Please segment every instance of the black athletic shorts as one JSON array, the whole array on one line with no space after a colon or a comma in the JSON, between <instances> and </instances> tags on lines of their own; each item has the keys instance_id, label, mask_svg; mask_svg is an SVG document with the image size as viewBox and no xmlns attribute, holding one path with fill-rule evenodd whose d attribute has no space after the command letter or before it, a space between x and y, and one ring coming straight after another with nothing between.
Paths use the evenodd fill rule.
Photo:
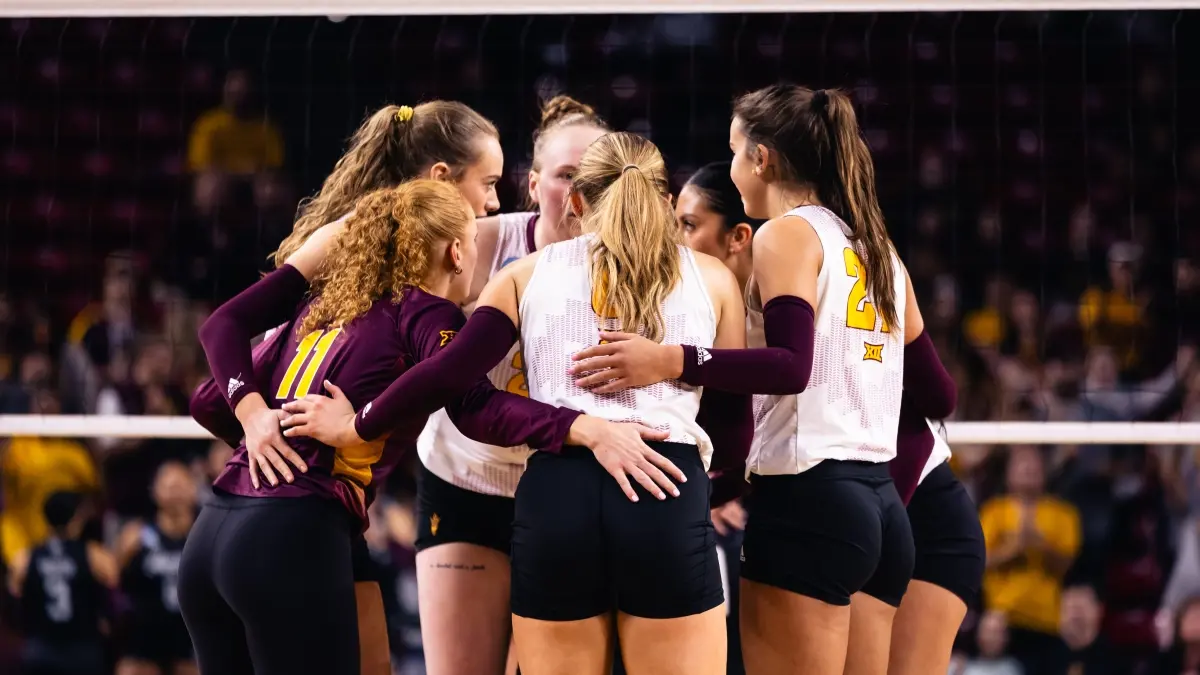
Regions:
<instances>
[{"instance_id":1,"label":"black athletic shorts","mask_svg":"<svg viewBox=\"0 0 1200 675\"><path fill-rule=\"evenodd\" d=\"M835 605L848 605L852 594L861 591L897 607L907 589L914 565L913 537L905 510L885 464L826 460L806 472L791 475L751 476L752 489L747 499L748 519L742 551L741 576L748 580L769 585Z\"/></svg>"},{"instance_id":2,"label":"black athletic shorts","mask_svg":"<svg viewBox=\"0 0 1200 675\"><path fill-rule=\"evenodd\" d=\"M979 594L986 560L985 544L976 506L947 463L943 463L932 471L917 488L907 508L915 542L916 556L913 578L941 587L955 594L969 606L973 606Z\"/></svg>"},{"instance_id":3,"label":"black athletic shorts","mask_svg":"<svg viewBox=\"0 0 1200 675\"><path fill-rule=\"evenodd\" d=\"M157 664L164 670L169 670L174 663L192 660L194 656L191 640L182 616L161 611L142 614L135 613L130 624L129 637L124 656Z\"/></svg>"},{"instance_id":4,"label":"black athletic shorts","mask_svg":"<svg viewBox=\"0 0 1200 675\"><path fill-rule=\"evenodd\" d=\"M476 493L445 481L431 472L422 464L417 465L417 536L414 547L418 552L441 544L452 543L465 543L488 547L509 555L511 550L514 500L506 497Z\"/></svg>"},{"instance_id":5,"label":"black athletic shorts","mask_svg":"<svg viewBox=\"0 0 1200 675\"><path fill-rule=\"evenodd\" d=\"M639 502L631 502L614 479L601 466L587 448L565 447L560 455L537 451L531 458L517 490L512 552L512 612L518 616L549 621L578 620L617 611L644 618L677 618L701 613L723 604L722 583L709 507L710 483L695 445L649 442L650 446L676 464L686 474L687 482L679 485L681 495L660 501L634 482Z\"/></svg>"},{"instance_id":6,"label":"black athletic shorts","mask_svg":"<svg viewBox=\"0 0 1200 675\"><path fill-rule=\"evenodd\" d=\"M351 545L352 565L353 576L355 583L370 582L379 583L381 574L377 566L371 558L370 550L364 536L360 533L353 537Z\"/></svg>"},{"instance_id":7,"label":"black athletic shorts","mask_svg":"<svg viewBox=\"0 0 1200 675\"><path fill-rule=\"evenodd\" d=\"M352 559L352 544L359 527L339 502L321 498L253 498L234 496L218 491L201 512L187 540L180 565L178 598L192 640L201 675L360 675L358 623Z\"/></svg>"}]
</instances>

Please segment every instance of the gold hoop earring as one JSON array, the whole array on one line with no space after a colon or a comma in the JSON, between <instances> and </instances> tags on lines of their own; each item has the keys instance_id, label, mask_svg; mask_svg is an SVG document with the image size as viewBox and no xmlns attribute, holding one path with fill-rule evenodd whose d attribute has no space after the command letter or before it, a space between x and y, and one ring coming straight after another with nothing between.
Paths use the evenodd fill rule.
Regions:
<instances>
[{"instance_id":1,"label":"gold hoop earring","mask_svg":"<svg viewBox=\"0 0 1200 675\"><path fill-rule=\"evenodd\" d=\"M464 270L460 267L456 266L453 271L456 275L460 275L463 271Z\"/></svg>"}]
</instances>

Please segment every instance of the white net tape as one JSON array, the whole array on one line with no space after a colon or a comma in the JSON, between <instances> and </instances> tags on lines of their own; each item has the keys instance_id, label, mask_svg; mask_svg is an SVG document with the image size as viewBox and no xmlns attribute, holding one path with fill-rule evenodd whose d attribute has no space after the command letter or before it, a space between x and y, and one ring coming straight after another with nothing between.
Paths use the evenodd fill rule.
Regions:
<instances>
[{"instance_id":1,"label":"white net tape","mask_svg":"<svg viewBox=\"0 0 1200 675\"><path fill-rule=\"evenodd\" d=\"M348 2L279 0L211 0L203 4L175 3L164 0L110 0L103 2L88 0L7 0L0 4L0 16L22 17L211 16L337 16L388 15L592 14L719 13L790 12L911 12L1098 10L1121 10L1182 9L1200 7L1196 0L736 0L622 0L602 2L591 0L508 0L504 2L489 0L352 0Z\"/></svg>"},{"instance_id":2,"label":"white net tape","mask_svg":"<svg viewBox=\"0 0 1200 675\"><path fill-rule=\"evenodd\" d=\"M1037 444L1162 445L1200 444L1200 423L1076 422L952 422L945 422L947 437L951 445L984 444ZM14 436L78 437L206 439L212 437L190 417L79 415L51 416L27 415L0 415L0 438Z\"/></svg>"}]
</instances>

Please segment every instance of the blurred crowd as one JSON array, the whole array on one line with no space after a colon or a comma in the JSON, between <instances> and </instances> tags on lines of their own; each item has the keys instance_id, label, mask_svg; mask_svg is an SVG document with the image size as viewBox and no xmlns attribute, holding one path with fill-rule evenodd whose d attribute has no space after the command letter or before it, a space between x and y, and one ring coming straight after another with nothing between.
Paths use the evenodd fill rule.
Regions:
<instances>
[{"instance_id":1,"label":"blurred crowd","mask_svg":"<svg viewBox=\"0 0 1200 675\"><path fill-rule=\"evenodd\" d=\"M1190 226L1200 205L1200 142L1184 119L1194 118L1184 64L1199 27L1189 14L946 15L800 18L743 17L549 18L522 34L518 105L488 57L520 31L480 27L466 18L432 24L378 22L353 29L318 19L279 23L280 35L311 33L307 46L280 38L273 61L347 48L354 69L311 64L304 83L231 66L203 36L224 36L226 49L261 49L266 24L193 23L184 34L163 23L109 22L104 37L143 33L141 71L150 78L145 45L168 44L183 55L173 84L199 101L177 111L181 133L163 135L168 161L131 188L115 143L83 179L46 179L36 157L48 146L33 102L0 100L0 118L19 132L0 169L9 180L4 285L0 287L0 414L186 415L188 393L209 374L195 332L211 308L252 282L289 226L297 196L313 189L361 112L388 99L462 98L499 121L511 179L501 194L506 209L518 203L536 97L564 85L608 115L616 127L647 133L660 145L680 180L706 160L723 158L730 94L780 76L852 90L875 154L885 214L913 279L931 335L960 386L957 419L987 421L1200 421L1200 232ZM954 672L973 675L1200 674L1200 443L1194 446L954 446L953 467L975 497L989 548L983 594L963 626ZM52 492L77 491L90 495L86 536L121 554L122 533L156 521L168 504L195 509L231 450L220 442L156 439L0 438L0 545L5 566L48 536L42 505ZM398 672L421 673L412 544L411 480L401 471L373 509L368 540L388 579L384 592ZM36 36L99 31L90 23L11 22L27 40L4 54L15 76L60 85L87 65L85 52L38 50ZM117 583L108 625L110 660L117 663L137 641L128 590ZM435 68L403 86L380 74L429 36L436 32ZM19 641L18 604L8 595L0 612L0 672L11 672ZM186 664L133 658L123 675L186 670ZM820 39L819 72L784 66ZM130 86L150 99L163 91L136 78ZM187 481L163 479L163 465L186 469ZM132 209L117 197L112 184L133 190ZM53 99L70 135L70 104ZM123 110L116 94L88 105ZM138 134L161 128L143 111ZM117 235L101 221L115 212ZM312 120L340 120L323 132Z\"/></svg>"}]
</instances>

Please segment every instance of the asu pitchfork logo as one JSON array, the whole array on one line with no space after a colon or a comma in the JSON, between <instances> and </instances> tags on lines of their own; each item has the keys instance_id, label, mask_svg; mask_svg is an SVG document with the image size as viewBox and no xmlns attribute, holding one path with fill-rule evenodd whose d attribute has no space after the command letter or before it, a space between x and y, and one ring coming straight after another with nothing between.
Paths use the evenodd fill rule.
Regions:
<instances>
[{"instance_id":1,"label":"asu pitchfork logo","mask_svg":"<svg viewBox=\"0 0 1200 675\"><path fill-rule=\"evenodd\" d=\"M456 335L457 331L453 330L441 330L439 334L441 338L439 345L439 347L443 347L447 345Z\"/></svg>"}]
</instances>

